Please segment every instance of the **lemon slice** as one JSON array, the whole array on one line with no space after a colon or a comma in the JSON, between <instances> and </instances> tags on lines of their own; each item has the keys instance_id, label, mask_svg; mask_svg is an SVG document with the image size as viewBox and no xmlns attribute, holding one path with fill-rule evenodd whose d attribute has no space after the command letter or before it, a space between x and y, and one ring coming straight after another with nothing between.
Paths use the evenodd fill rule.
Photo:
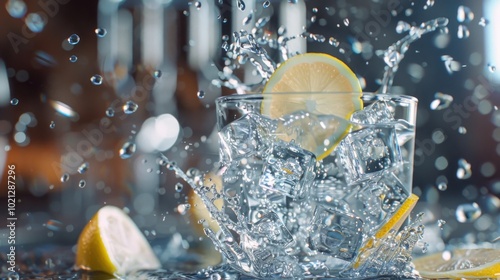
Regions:
<instances>
[{"instance_id":1,"label":"lemon slice","mask_svg":"<svg viewBox=\"0 0 500 280\"><path fill-rule=\"evenodd\" d=\"M132 220L119 208L112 206L104 206L96 213L84 228L79 237L77 247L76 261L75 266L80 269L96 271L100 271L117 276L123 276L130 272L143 269L159 269L161 266L159 261L153 252L148 242Z\"/></svg>"},{"instance_id":2,"label":"lemon slice","mask_svg":"<svg viewBox=\"0 0 500 280\"><path fill-rule=\"evenodd\" d=\"M320 117L319 121L311 120L303 121L297 125L302 128L300 137L281 132L281 139L287 141L294 139L298 145L314 153L319 161L328 155L349 131L350 127L349 119L353 112L362 109L361 87L358 79L348 66L338 59L327 54L307 53L292 57L280 65L270 78L264 88L263 93L293 92L297 94L271 95L262 102L261 113L274 119L300 111L307 112ZM325 94L325 92L333 93L337 94Z\"/></svg>"},{"instance_id":3,"label":"lemon slice","mask_svg":"<svg viewBox=\"0 0 500 280\"><path fill-rule=\"evenodd\" d=\"M418 258L413 261L416 269L419 273L421 277L430 278L450 278L483 279L500 279L500 249L480 248L476 249L458 249L451 251L450 257L446 259L443 258L443 253L436 253L431 255Z\"/></svg>"},{"instance_id":4,"label":"lemon slice","mask_svg":"<svg viewBox=\"0 0 500 280\"><path fill-rule=\"evenodd\" d=\"M375 240L379 240L383 238L388 235L391 230L397 231L401 226L409 215L415 206L419 198L416 194L411 194L398 209L389 219L386 223L382 225L374 235L373 237L368 240L364 246L360 249L360 253L358 258L353 267L357 269L370 254L370 250L373 246Z\"/></svg>"},{"instance_id":5,"label":"lemon slice","mask_svg":"<svg viewBox=\"0 0 500 280\"><path fill-rule=\"evenodd\" d=\"M196 194L191 187L188 197L189 202L193 207L190 208L191 216L191 220L195 226L196 230L203 234L203 226L199 222L201 219L207 222L209 227L215 232L219 231L219 227L216 222L212 221L211 215L210 214L201 198ZM214 185L216 189L219 194L222 190L222 181L221 177L213 172L208 172L204 177L204 185L209 187ZM219 210L222 209L223 203L223 199L216 199L213 203Z\"/></svg>"}]
</instances>

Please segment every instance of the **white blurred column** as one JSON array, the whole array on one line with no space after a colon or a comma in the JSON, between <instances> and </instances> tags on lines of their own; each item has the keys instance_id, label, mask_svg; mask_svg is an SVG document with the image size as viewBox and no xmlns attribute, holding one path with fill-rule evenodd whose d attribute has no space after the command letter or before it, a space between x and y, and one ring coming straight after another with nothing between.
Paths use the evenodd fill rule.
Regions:
<instances>
[{"instance_id":1,"label":"white blurred column","mask_svg":"<svg viewBox=\"0 0 500 280\"><path fill-rule=\"evenodd\" d=\"M294 3L290 3L287 1L281 1L279 17L280 26L285 26L287 31L287 36L292 36L300 34L305 31L304 27L306 26L306 5L303 0L299 0ZM290 53L297 53L295 52L304 53L307 51L307 42L303 39L299 38L294 40L289 41L287 45Z\"/></svg>"},{"instance_id":2,"label":"white blurred column","mask_svg":"<svg viewBox=\"0 0 500 280\"><path fill-rule=\"evenodd\" d=\"M500 48L500 36L498 36L498 31L500 28L500 1L496 0L485 0L483 6L484 19L488 22L484 28L485 36L485 57L484 64L494 66L498 69L495 71L490 71L488 66L485 67L485 76L492 82L499 84L500 82L500 71L498 70L500 67L500 52L498 51Z\"/></svg>"}]
</instances>

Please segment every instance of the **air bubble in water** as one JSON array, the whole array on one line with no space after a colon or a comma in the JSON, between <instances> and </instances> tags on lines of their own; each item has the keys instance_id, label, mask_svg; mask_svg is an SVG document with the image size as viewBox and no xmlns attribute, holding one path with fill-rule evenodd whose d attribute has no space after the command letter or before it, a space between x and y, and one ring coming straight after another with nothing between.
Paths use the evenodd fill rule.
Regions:
<instances>
[{"instance_id":1,"label":"air bubble in water","mask_svg":"<svg viewBox=\"0 0 500 280\"><path fill-rule=\"evenodd\" d=\"M123 106L123 112L126 114L131 114L137 111L138 107L138 106L135 102L131 101L127 101Z\"/></svg>"},{"instance_id":2,"label":"air bubble in water","mask_svg":"<svg viewBox=\"0 0 500 280\"><path fill-rule=\"evenodd\" d=\"M68 43L72 45L75 45L79 43L80 42L80 38L77 34L74 34L70 35L67 39Z\"/></svg>"},{"instance_id":3,"label":"air bubble in water","mask_svg":"<svg viewBox=\"0 0 500 280\"><path fill-rule=\"evenodd\" d=\"M462 223L471 222L475 220L481 216L482 212L478 204L474 202L474 203L467 204L463 204L459 205L456 209L455 215L458 222Z\"/></svg>"},{"instance_id":4,"label":"air bubble in water","mask_svg":"<svg viewBox=\"0 0 500 280\"><path fill-rule=\"evenodd\" d=\"M31 13L26 16L25 21L26 26L33 32L37 33L41 32L44 28L46 23L45 22L43 18L37 13Z\"/></svg>"},{"instance_id":5,"label":"air bubble in water","mask_svg":"<svg viewBox=\"0 0 500 280\"><path fill-rule=\"evenodd\" d=\"M86 185L86 181L82 179L82 180L79 181L78 185L80 188L84 188Z\"/></svg>"},{"instance_id":6,"label":"air bubble in water","mask_svg":"<svg viewBox=\"0 0 500 280\"><path fill-rule=\"evenodd\" d=\"M458 168L456 174L457 178L460 179L466 179L470 178L472 174L471 165L464 159L459 159L458 164Z\"/></svg>"},{"instance_id":7,"label":"air bubble in water","mask_svg":"<svg viewBox=\"0 0 500 280\"><path fill-rule=\"evenodd\" d=\"M199 99L203 99L205 96L205 92L202 90L201 90L197 92L197 96Z\"/></svg>"},{"instance_id":8,"label":"air bubble in water","mask_svg":"<svg viewBox=\"0 0 500 280\"><path fill-rule=\"evenodd\" d=\"M345 26L349 26L350 23L348 18L345 18L343 22Z\"/></svg>"},{"instance_id":9,"label":"air bubble in water","mask_svg":"<svg viewBox=\"0 0 500 280\"><path fill-rule=\"evenodd\" d=\"M481 17L478 24L481 26L485 27L489 22L488 20L483 17Z\"/></svg>"},{"instance_id":10,"label":"air bubble in water","mask_svg":"<svg viewBox=\"0 0 500 280\"><path fill-rule=\"evenodd\" d=\"M86 163L83 163L79 166L77 171L78 171L79 174L83 174L87 171L89 167L89 163L85 162Z\"/></svg>"},{"instance_id":11,"label":"air bubble in water","mask_svg":"<svg viewBox=\"0 0 500 280\"><path fill-rule=\"evenodd\" d=\"M129 158L135 153L136 149L136 144L131 142L125 142L122 147L119 151L119 154L122 159L127 159Z\"/></svg>"},{"instance_id":12,"label":"air bubble in water","mask_svg":"<svg viewBox=\"0 0 500 280\"><path fill-rule=\"evenodd\" d=\"M78 59L79 58L75 55L71 55L69 58L69 61L73 63L77 61Z\"/></svg>"},{"instance_id":13,"label":"air bubble in water","mask_svg":"<svg viewBox=\"0 0 500 280\"><path fill-rule=\"evenodd\" d=\"M19 100L16 98L12 98L10 102L10 104L15 106L19 104Z\"/></svg>"},{"instance_id":14,"label":"air bubble in water","mask_svg":"<svg viewBox=\"0 0 500 280\"><path fill-rule=\"evenodd\" d=\"M63 182L67 182L69 179L69 174L65 173L61 176L60 181Z\"/></svg>"},{"instance_id":15,"label":"air bubble in water","mask_svg":"<svg viewBox=\"0 0 500 280\"><path fill-rule=\"evenodd\" d=\"M469 37L470 36L470 32L468 28L464 25L459 25L458 28L457 33L457 37L460 39L465 39Z\"/></svg>"},{"instance_id":16,"label":"air bubble in water","mask_svg":"<svg viewBox=\"0 0 500 280\"><path fill-rule=\"evenodd\" d=\"M270 5L271 4L270 1L264 1L263 4L263 8L268 8Z\"/></svg>"},{"instance_id":17,"label":"air bubble in water","mask_svg":"<svg viewBox=\"0 0 500 280\"><path fill-rule=\"evenodd\" d=\"M53 121L51 121L49 125L49 126L51 129L55 128L55 122Z\"/></svg>"},{"instance_id":18,"label":"air bubble in water","mask_svg":"<svg viewBox=\"0 0 500 280\"><path fill-rule=\"evenodd\" d=\"M90 79L90 81L93 83L91 84L97 85L101 85L103 81L103 80L102 76L95 74L97 75L93 75Z\"/></svg>"},{"instance_id":19,"label":"air bubble in water","mask_svg":"<svg viewBox=\"0 0 500 280\"><path fill-rule=\"evenodd\" d=\"M453 97L450 95L439 92L436 92L434 96L435 99L431 102L430 107L431 110L441 110L449 107L450 105L453 101Z\"/></svg>"},{"instance_id":20,"label":"air bubble in water","mask_svg":"<svg viewBox=\"0 0 500 280\"><path fill-rule=\"evenodd\" d=\"M458 22L469 22L473 20L474 18L474 14L469 7L461 5L461 6L458 7L457 14L457 18Z\"/></svg>"},{"instance_id":21,"label":"air bubble in water","mask_svg":"<svg viewBox=\"0 0 500 280\"><path fill-rule=\"evenodd\" d=\"M181 192L183 189L183 184L179 183L176 183L175 186L175 191L177 192Z\"/></svg>"},{"instance_id":22,"label":"air bubble in water","mask_svg":"<svg viewBox=\"0 0 500 280\"><path fill-rule=\"evenodd\" d=\"M447 223L445 222L447 221L440 219L437 221L438 227L442 230L443 230L443 226Z\"/></svg>"},{"instance_id":23,"label":"air bubble in water","mask_svg":"<svg viewBox=\"0 0 500 280\"><path fill-rule=\"evenodd\" d=\"M162 71L160 70L155 70L153 74L155 78L160 78L162 75Z\"/></svg>"},{"instance_id":24,"label":"air bubble in water","mask_svg":"<svg viewBox=\"0 0 500 280\"><path fill-rule=\"evenodd\" d=\"M24 1L20 0L8 0L6 4L6 8L9 15L15 18L21 18L25 15L27 11L27 7Z\"/></svg>"},{"instance_id":25,"label":"air bubble in water","mask_svg":"<svg viewBox=\"0 0 500 280\"><path fill-rule=\"evenodd\" d=\"M447 188L448 187L446 183L444 182L442 182L437 185L439 186L437 186L440 191L445 191Z\"/></svg>"},{"instance_id":26,"label":"air bubble in water","mask_svg":"<svg viewBox=\"0 0 500 280\"><path fill-rule=\"evenodd\" d=\"M96 28L94 31L97 36L101 38L105 36L106 36L107 32L108 31L104 28Z\"/></svg>"},{"instance_id":27,"label":"air bubble in water","mask_svg":"<svg viewBox=\"0 0 500 280\"><path fill-rule=\"evenodd\" d=\"M113 117L115 113L114 109L110 107L106 109L106 116L111 117Z\"/></svg>"}]
</instances>

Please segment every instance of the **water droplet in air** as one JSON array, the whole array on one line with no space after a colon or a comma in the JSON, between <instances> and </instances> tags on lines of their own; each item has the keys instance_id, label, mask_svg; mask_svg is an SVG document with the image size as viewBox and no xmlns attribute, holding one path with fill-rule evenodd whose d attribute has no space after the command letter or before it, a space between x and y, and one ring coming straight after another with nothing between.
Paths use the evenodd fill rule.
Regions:
<instances>
[{"instance_id":1,"label":"water droplet in air","mask_svg":"<svg viewBox=\"0 0 500 280\"><path fill-rule=\"evenodd\" d=\"M69 36L67 40L69 44L74 45L78 44L80 42L80 38L77 34L73 34Z\"/></svg>"},{"instance_id":2,"label":"water droplet in air","mask_svg":"<svg viewBox=\"0 0 500 280\"><path fill-rule=\"evenodd\" d=\"M222 278L222 277L219 273L215 272L215 273L210 275L210 280L221 280Z\"/></svg>"},{"instance_id":3,"label":"water droplet in air","mask_svg":"<svg viewBox=\"0 0 500 280\"><path fill-rule=\"evenodd\" d=\"M27 11L27 7L24 1L20 0L8 0L6 4L6 8L10 16L14 17L15 18L21 18L25 15Z\"/></svg>"},{"instance_id":4,"label":"water droplet in air","mask_svg":"<svg viewBox=\"0 0 500 280\"><path fill-rule=\"evenodd\" d=\"M239 10L244 11L246 7L246 6L243 0L237 0L237 6Z\"/></svg>"},{"instance_id":5,"label":"water droplet in air","mask_svg":"<svg viewBox=\"0 0 500 280\"><path fill-rule=\"evenodd\" d=\"M115 113L114 109L110 107L106 109L106 115L109 117L113 117Z\"/></svg>"},{"instance_id":6,"label":"water droplet in air","mask_svg":"<svg viewBox=\"0 0 500 280\"><path fill-rule=\"evenodd\" d=\"M460 39L465 39L469 37L470 36L470 32L468 28L464 25L459 25L458 28L457 33L457 37Z\"/></svg>"},{"instance_id":7,"label":"water droplet in air","mask_svg":"<svg viewBox=\"0 0 500 280\"><path fill-rule=\"evenodd\" d=\"M458 7L457 14L457 18L458 22L469 22L473 20L474 18L474 14L469 7L461 5L461 6Z\"/></svg>"},{"instance_id":8,"label":"water droplet in air","mask_svg":"<svg viewBox=\"0 0 500 280\"><path fill-rule=\"evenodd\" d=\"M263 4L263 8L268 8L270 5L271 4L270 1L264 1Z\"/></svg>"},{"instance_id":9,"label":"water droplet in air","mask_svg":"<svg viewBox=\"0 0 500 280\"><path fill-rule=\"evenodd\" d=\"M422 246L422 253L424 253L424 254L428 251L429 245L427 242L424 242Z\"/></svg>"},{"instance_id":10,"label":"water droplet in air","mask_svg":"<svg viewBox=\"0 0 500 280\"><path fill-rule=\"evenodd\" d=\"M160 70L155 70L153 74L155 78L160 78L162 75L162 71Z\"/></svg>"},{"instance_id":11,"label":"water droplet in air","mask_svg":"<svg viewBox=\"0 0 500 280\"><path fill-rule=\"evenodd\" d=\"M404 21L399 21L397 24L396 28L396 32L400 34L407 31L411 29L411 25L408 23Z\"/></svg>"},{"instance_id":12,"label":"water droplet in air","mask_svg":"<svg viewBox=\"0 0 500 280\"><path fill-rule=\"evenodd\" d=\"M250 23L253 17L253 14L251 13L249 14L247 14L249 15L245 17L242 21L242 25L246 25Z\"/></svg>"},{"instance_id":13,"label":"water droplet in air","mask_svg":"<svg viewBox=\"0 0 500 280\"><path fill-rule=\"evenodd\" d=\"M488 69L491 73L494 73L496 70L496 66L492 65L490 65L489 64Z\"/></svg>"},{"instance_id":14,"label":"water droplet in air","mask_svg":"<svg viewBox=\"0 0 500 280\"><path fill-rule=\"evenodd\" d=\"M482 213L480 208L478 204L474 202L475 203L466 204L462 204L457 207L455 214L457 221L461 223L471 222L475 220L480 217Z\"/></svg>"},{"instance_id":15,"label":"water droplet in air","mask_svg":"<svg viewBox=\"0 0 500 280\"><path fill-rule=\"evenodd\" d=\"M97 75L93 75L90 79L90 81L93 83L91 84L97 85L101 85L103 81L103 80L102 76L95 74Z\"/></svg>"},{"instance_id":16,"label":"water droplet in air","mask_svg":"<svg viewBox=\"0 0 500 280\"><path fill-rule=\"evenodd\" d=\"M348 18L345 18L343 22L345 26L349 26L350 23Z\"/></svg>"},{"instance_id":17,"label":"water droplet in air","mask_svg":"<svg viewBox=\"0 0 500 280\"><path fill-rule=\"evenodd\" d=\"M77 171L79 174L83 174L87 171L89 167L89 163L85 162L86 163L83 163L79 166Z\"/></svg>"},{"instance_id":18,"label":"water droplet in air","mask_svg":"<svg viewBox=\"0 0 500 280\"><path fill-rule=\"evenodd\" d=\"M16 106L14 105L18 105L19 101L17 98L13 98L12 100L11 98L10 104Z\"/></svg>"},{"instance_id":19,"label":"water droplet in air","mask_svg":"<svg viewBox=\"0 0 500 280\"><path fill-rule=\"evenodd\" d=\"M447 221L440 219L436 222L438 223L438 227L442 230L443 230L443 226L447 223L445 222Z\"/></svg>"},{"instance_id":20,"label":"water droplet in air","mask_svg":"<svg viewBox=\"0 0 500 280\"><path fill-rule=\"evenodd\" d=\"M431 102L430 107L431 110L441 110L449 107L450 105L453 101L453 97L450 95L439 92L436 92L434 96L435 99Z\"/></svg>"},{"instance_id":21,"label":"water droplet in air","mask_svg":"<svg viewBox=\"0 0 500 280\"><path fill-rule=\"evenodd\" d=\"M79 181L78 185L80 188L84 188L86 185L86 181L82 179L82 180Z\"/></svg>"},{"instance_id":22,"label":"water droplet in air","mask_svg":"<svg viewBox=\"0 0 500 280\"><path fill-rule=\"evenodd\" d=\"M119 151L119 154L122 159L127 159L129 158L135 153L136 149L136 144L131 142L125 142L122 147Z\"/></svg>"},{"instance_id":23,"label":"water droplet in air","mask_svg":"<svg viewBox=\"0 0 500 280\"><path fill-rule=\"evenodd\" d=\"M467 129L463 126L460 126L458 129L458 133L462 134L466 134L467 133Z\"/></svg>"},{"instance_id":24,"label":"water droplet in air","mask_svg":"<svg viewBox=\"0 0 500 280\"><path fill-rule=\"evenodd\" d=\"M437 186L440 191L445 191L447 188L447 184L444 182L442 182L437 185L439 186Z\"/></svg>"},{"instance_id":25,"label":"water droplet in air","mask_svg":"<svg viewBox=\"0 0 500 280\"><path fill-rule=\"evenodd\" d=\"M97 36L101 38L105 36L106 36L107 32L108 31L104 28L96 28L94 31Z\"/></svg>"},{"instance_id":26,"label":"water droplet in air","mask_svg":"<svg viewBox=\"0 0 500 280\"><path fill-rule=\"evenodd\" d=\"M464 159L459 159L458 164L458 168L456 174L457 178L460 179L466 179L470 178L472 174L471 165Z\"/></svg>"},{"instance_id":27,"label":"water droplet in air","mask_svg":"<svg viewBox=\"0 0 500 280\"><path fill-rule=\"evenodd\" d=\"M69 174L65 173L61 176L60 180L61 182L65 182L68 181L69 177Z\"/></svg>"},{"instance_id":28,"label":"water droplet in air","mask_svg":"<svg viewBox=\"0 0 500 280\"><path fill-rule=\"evenodd\" d=\"M478 24L481 26L485 27L489 22L488 20L483 17L481 17Z\"/></svg>"},{"instance_id":29,"label":"water droplet in air","mask_svg":"<svg viewBox=\"0 0 500 280\"><path fill-rule=\"evenodd\" d=\"M166 166L169 170L173 170L175 168L176 164L176 162L172 161L170 162L168 162Z\"/></svg>"},{"instance_id":30,"label":"water droplet in air","mask_svg":"<svg viewBox=\"0 0 500 280\"><path fill-rule=\"evenodd\" d=\"M340 42L333 37L330 37L329 40L329 44L335 47L338 47L340 43L338 43Z\"/></svg>"},{"instance_id":31,"label":"water droplet in air","mask_svg":"<svg viewBox=\"0 0 500 280\"><path fill-rule=\"evenodd\" d=\"M138 106L135 102L131 101L127 101L123 106L123 112L126 114L131 114L137 111L138 107Z\"/></svg>"},{"instance_id":32,"label":"water droplet in air","mask_svg":"<svg viewBox=\"0 0 500 280\"><path fill-rule=\"evenodd\" d=\"M310 20L312 22L310 23L315 23L317 18L316 15L313 15Z\"/></svg>"},{"instance_id":33,"label":"water droplet in air","mask_svg":"<svg viewBox=\"0 0 500 280\"><path fill-rule=\"evenodd\" d=\"M20 279L20 275L16 272L9 271L7 274L7 280L18 280Z\"/></svg>"},{"instance_id":34,"label":"water droplet in air","mask_svg":"<svg viewBox=\"0 0 500 280\"><path fill-rule=\"evenodd\" d=\"M55 128L55 122L53 121L51 121L49 125L49 126L51 129Z\"/></svg>"},{"instance_id":35,"label":"water droplet in air","mask_svg":"<svg viewBox=\"0 0 500 280\"><path fill-rule=\"evenodd\" d=\"M435 0L427 0L426 3L426 7L430 7L434 6L435 2Z\"/></svg>"},{"instance_id":36,"label":"water droplet in air","mask_svg":"<svg viewBox=\"0 0 500 280\"><path fill-rule=\"evenodd\" d=\"M181 192L183 189L183 184L179 183L176 183L175 187L175 191L177 192Z\"/></svg>"},{"instance_id":37,"label":"water droplet in air","mask_svg":"<svg viewBox=\"0 0 500 280\"><path fill-rule=\"evenodd\" d=\"M444 61L445 67L449 74L453 74L451 73L456 72L460 71L461 67L461 66L460 62L454 60L451 56L447 55L443 55L442 57L441 55L441 60Z\"/></svg>"},{"instance_id":38,"label":"water droplet in air","mask_svg":"<svg viewBox=\"0 0 500 280\"><path fill-rule=\"evenodd\" d=\"M77 61L78 59L79 58L75 55L71 55L69 58L69 61L73 63Z\"/></svg>"},{"instance_id":39,"label":"water droplet in air","mask_svg":"<svg viewBox=\"0 0 500 280\"><path fill-rule=\"evenodd\" d=\"M26 16L25 21L26 26L33 32L37 33L41 32L44 28L46 23L45 22L43 18L37 13L31 13Z\"/></svg>"},{"instance_id":40,"label":"water droplet in air","mask_svg":"<svg viewBox=\"0 0 500 280\"><path fill-rule=\"evenodd\" d=\"M196 10L200 10L202 5L200 1L196 1L195 3L195 7L198 9Z\"/></svg>"},{"instance_id":41,"label":"water droplet in air","mask_svg":"<svg viewBox=\"0 0 500 280\"><path fill-rule=\"evenodd\" d=\"M202 90L201 90L197 92L197 96L199 99L203 99L205 96L205 92Z\"/></svg>"}]
</instances>

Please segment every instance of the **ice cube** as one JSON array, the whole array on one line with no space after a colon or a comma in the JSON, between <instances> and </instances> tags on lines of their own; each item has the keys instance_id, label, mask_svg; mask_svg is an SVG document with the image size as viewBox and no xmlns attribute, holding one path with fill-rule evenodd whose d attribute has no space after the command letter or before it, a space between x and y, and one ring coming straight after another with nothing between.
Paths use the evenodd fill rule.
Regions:
<instances>
[{"instance_id":1,"label":"ice cube","mask_svg":"<svg viewBox=\"0 0 500 280\"><path fill-rule=\"evenodd\" d=\"M322 205L317 205L312 220L311 232L309 236L308 241L310 248L337 258L349 261L355 257L362 241L363 223L361 219L351 214L338 211L334 209L328 208Z\"/></svg>"},{"instance_id":2,"label":"ice cube","mask_svg":"<svg viewBox=\"0 0 500 280\"><path fill-rule=\"evenodd\" d=\"M354 112L351 117L351 121L355 123L364 124L372 124L385 123L389 123L394 121L394 107L391 107L387 101L379 100L369 105L362 110Z\"/></svg>"},{"instance_id":3,"label":"ice cube","mask_svg":"<svg viewBox=\"0 0 500 280\"><path fill-rule=\"evenodd\" d=\"M377 177L379 173L399 167L403 164L402 156L400 147L397 142L395 127L392 125L379 125L366 127L351 133L341 141L337 149L337 153L344 169L344 174L348 184L352 184L358 181L372 177Z\"/></svg>"},{"instance_id":4,"label":"ice cube","mask_svg":"<svg viewBox=\"0 0 500 280\"><path fill-rule=\"evenodd\" d=\"M302 199L311 185L315 176L314 172L315 160L315 155L291 143L287 143L280 141L274 143L272 150L265 160L263 171L259 184L262 187L285 195L294 199Z\"/></svg>"},{"instance_id":5,"label":"ice cube","mask_svg":"<svg viewBox=\"0 0 500 280\"><path fill-rule=\"evenodd\" d=\"M228 163L232 161L244 159L254 154L261 155L269 148L272 141L272 131L274 131L276 126L276 121L274 121L261 115L253 113L249 113L225 126L219 133L220 145L220 158L223 163Z\"/></svg>"},{"instance_id":6,"label":"ice cube","mask_svg":"<svg viewBox=\"0 0 500 280\"><path fill-rule=\"evenodd\" d=\"M283 248L291 245L294 241L293 237L277 214L274 212L270 212L265 214L261 219L254 224L251 231L258 236L264 240L267 244L271 244Z\"/></svg>"}]
</instances>

